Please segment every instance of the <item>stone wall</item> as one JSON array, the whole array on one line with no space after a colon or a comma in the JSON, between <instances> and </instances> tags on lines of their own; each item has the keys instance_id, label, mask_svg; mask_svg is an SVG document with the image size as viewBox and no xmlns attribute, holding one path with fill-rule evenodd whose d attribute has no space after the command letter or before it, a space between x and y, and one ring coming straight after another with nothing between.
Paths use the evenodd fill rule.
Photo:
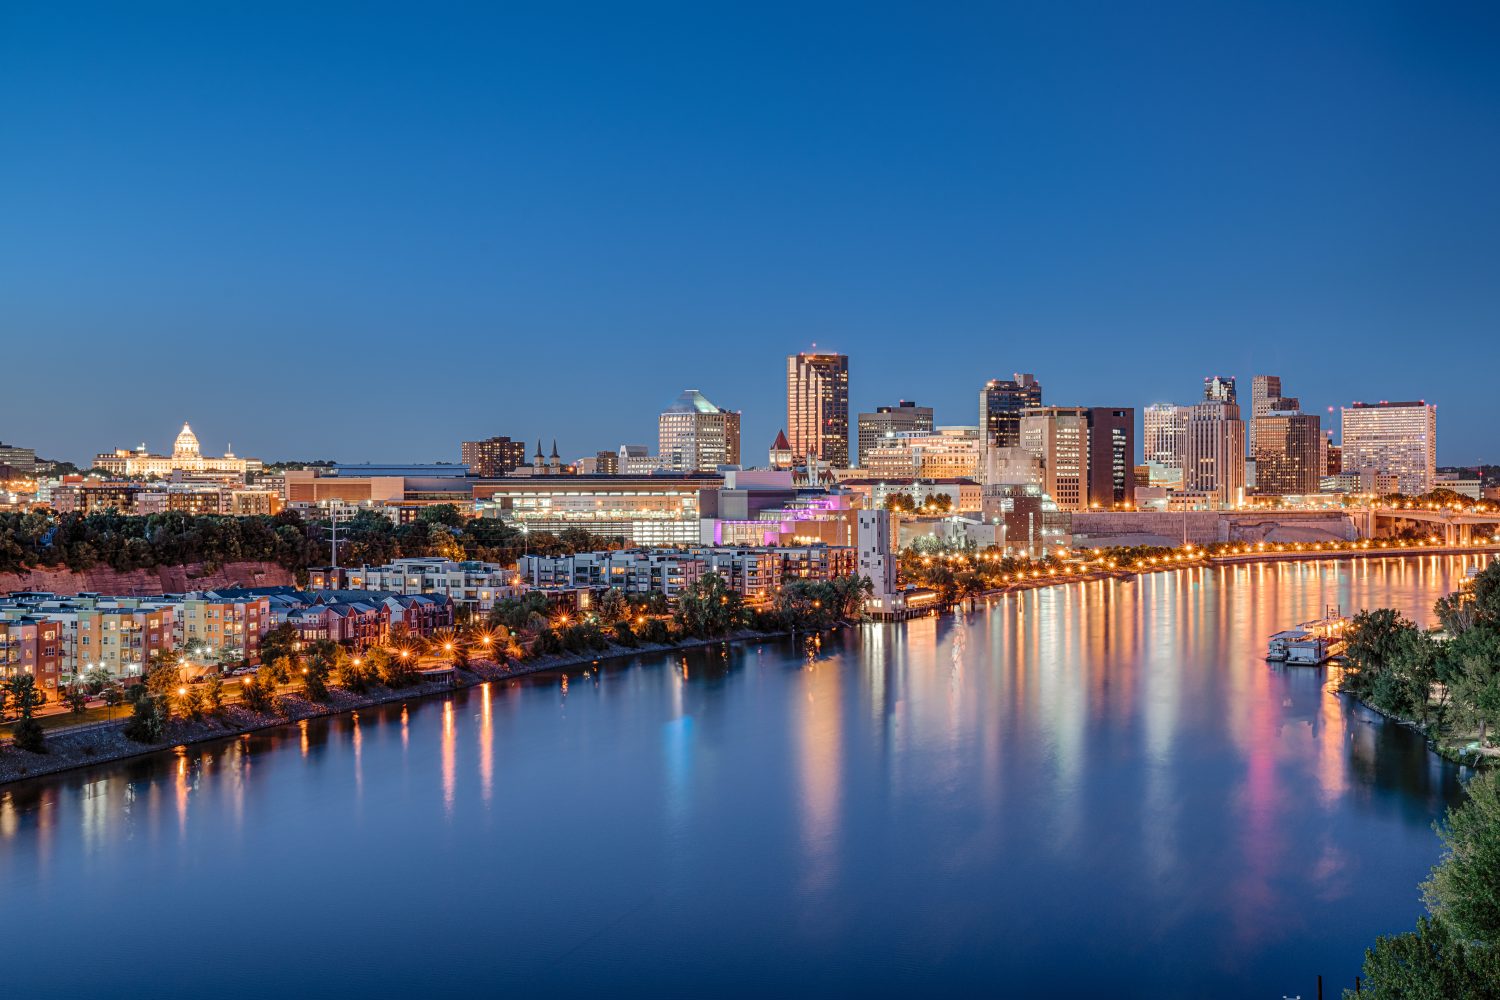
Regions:
<instances>
[{"instance_id":1,"label":"stone wall","mask_svg":"<svg viewBox=\"0 0 1500 1000\"><path fill-rule=\"evenodd\" d=\"M1199 546L1218 542L1261 542L1305 543L1354 540L1360 537L1354 517L1344 511L1257 512L1211 511L1172 512L1150 511L1095 511L1077 512L1072 515L1074 545L1083 548L1145 545L1178 546L1187 541Z\"/></svg>"},{"instance_id":2,"label":"stone wall","mask_svg":"<svg viewBox=\"0 0 1500 1000\"><path fill-rule=\"evenodd\" d=\"M206 571L201 564L122 572L103 567L75 573L64 568L34 570L19 574L0 574L0 594L21 590L45 591L62 595L92 592L115 596L150 595L237 586L278 586L295 584L295 578L290 571L273 563L237 562Z\"/></svg>"}]
</instances>

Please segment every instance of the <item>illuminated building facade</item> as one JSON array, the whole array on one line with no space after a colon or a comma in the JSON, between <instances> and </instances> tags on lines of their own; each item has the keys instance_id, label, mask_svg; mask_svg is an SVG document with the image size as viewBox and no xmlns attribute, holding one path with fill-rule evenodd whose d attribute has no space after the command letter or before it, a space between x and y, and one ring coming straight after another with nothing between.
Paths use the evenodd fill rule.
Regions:
<instances>
[{"instance_id":1,"label":"illuminated building facade","mask_svg":"<svg viewBox=\"0 0 1500 1000\"><path fill-rule=\"evenodd\" d=\"M1341 467L1343 471L1357 473L1369 470L1396 476L1401 493L1416 495L1430 491L1436 479L1436 406L1421 401L1405 402L1357 403L1342 409Z\"/></svg>"},{"instance_id":2,"label":"illuminated building facade","mask_svg":"<svg viewBox=\"0 0 1500 1000\"><path fill-rule=\"evenodd\" d=\"M224 457L207 457L202 454L199 440L186 422L177 436L171 455L157 455L149 453L143 443L134 451L119 449L109 453L101 453L95 457L94 467L115 475L144 478L150 476L169 478L175 472L221 473L241 477L260 470L262 464L259 460L238 458L227 448Z\"/></svg>"},{"instance_id":3,"label":"illuminated building facade","mask_svg":"<svg viewBox=\"0 0 1500 1000\"><path fill-rule=\"evenodd\" d=\"M659 439L658 456L663 469L676 472L711 472L723 465L738 465L740 460L740 413L719 408L696 389L687 389L658 418Z\"/></svg>"},{"instance_id":4,"label":"illuminated building facade","mask_svg":"<svg viewBox=\"0 0 1500 1000\"><path fill-rule=\"evenodd\" d=\"M800 353L787 357L787 434L796 462L814 460L832 468L847 468L849 464L849 412L848 355L833 353Z\"/></svg>"}]
</instances>

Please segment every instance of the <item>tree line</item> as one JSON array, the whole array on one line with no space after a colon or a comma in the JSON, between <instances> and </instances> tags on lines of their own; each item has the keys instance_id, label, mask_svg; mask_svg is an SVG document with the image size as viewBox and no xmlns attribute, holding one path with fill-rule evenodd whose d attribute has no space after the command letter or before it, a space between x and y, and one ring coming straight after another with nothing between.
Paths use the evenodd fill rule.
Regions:
<instances>
[{"instance_id":1,"label":"tree line","mask_svg":"<svg viewBox=\"0 0 1500 1000\"><path fill-rule=\"evenodd\" d=\"M307 519L298 511L288 510L273 516L192 515L178 511L136 517L111 511L82 514L36 510L24 513L0 513L0 573L21 573L34 568L64 568L78 572L103 567L123 572L198 563L213 567L233 562L262 562L280 565L304 579L306 569L331 562L331 534L327 520ZM380 565L396 558L437 556L512 564L524 552L554 555L622 547L624 539L600 537L579 529L527 535L508 522L490 518L464 518L455 505L426 507L412 523L397 525L379 512L364 509L338 527L340 563Z\"/></svg>"}]
</instances>

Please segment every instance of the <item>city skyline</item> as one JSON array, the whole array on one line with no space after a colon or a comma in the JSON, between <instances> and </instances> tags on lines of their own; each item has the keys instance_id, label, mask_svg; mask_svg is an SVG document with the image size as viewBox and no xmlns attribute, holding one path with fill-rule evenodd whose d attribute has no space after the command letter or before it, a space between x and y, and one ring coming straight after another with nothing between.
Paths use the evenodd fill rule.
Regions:
<instances>
[{"instance_id":1,"label":"city skyline","mask_svg":"<svg viewBox=\"0 0 1500 1000\"><path fill-rule=\"evenodd\" d=\"M0 245L4 341L12 370L39 373L0 393L0 437L75 462L190 420L209 445L267 458L458 459L455 442L501 434L558 441L571 457L654 437L657 406L690 385L743 411L746 454L760 455L782 426L781 358L813 347L850 354L851 413L911 397L934 407L938 424L967 423L982 382L1034 371L1056 405L1119 406L1193 402L1203 375L1281 373L1313 413L1363 400L1426 398L1441 406L1442 465L1494 460L1486 415L1500 297L1493 286L1500 196L1490 181L1500 145L1492 114L1500 79L1488 57L1494 12L1445 8L1418 19L1353 3L1290 11L1209 11L1185 3L1148 12L994 8L927 19L765 9L754 19L698 9L648 24L601 6L588 15L475 11L420 20L201 8L184 15L108 7L9 11L0 39L0 86L17 95L0 175L9 238ZM413 380L448 397L416 422L386 421L373 436L357 399ZM568 411L554 404L557 383L623 377L622 386Z\"/></svg>"}]
</instances>

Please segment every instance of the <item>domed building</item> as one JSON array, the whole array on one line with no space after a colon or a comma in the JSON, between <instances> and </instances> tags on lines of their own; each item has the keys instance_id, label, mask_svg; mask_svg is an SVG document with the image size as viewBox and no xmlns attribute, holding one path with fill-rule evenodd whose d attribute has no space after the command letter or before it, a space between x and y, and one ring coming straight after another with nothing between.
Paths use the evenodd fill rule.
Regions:
<instances>
[{"instance_id":1,"label":"domed building","mask_svg":"<svg viewBox=\"0 0 1500 1000\"><path fill-rule=\"evenodd\" d=\"M248 472L259 471L262 467L260 460L238 458L228 447L222 457L206 457L202 454L200 442L186 421L176 437L171 455L151 454L143 442L136 450L117 449L110 453L99 453L94 460L94 468L125 477L146 477L154 475L165 478L177 472L243 476Z\"/></svg>"}]
</instances>

